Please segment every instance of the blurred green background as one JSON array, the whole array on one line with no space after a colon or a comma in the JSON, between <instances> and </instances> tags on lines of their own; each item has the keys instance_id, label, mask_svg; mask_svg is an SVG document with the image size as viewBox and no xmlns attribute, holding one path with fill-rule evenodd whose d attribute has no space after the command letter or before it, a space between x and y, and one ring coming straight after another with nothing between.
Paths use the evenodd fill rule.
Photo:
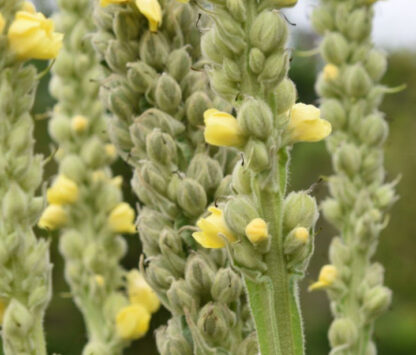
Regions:
<instances>
[{"instance_id":1,"label":"blurred green background","mask_svg":"<svg viewBox=\"0 0 416 355\"><path fill-rule=\"evenodd\" d=\"M377 322L375 335L380 355L407 355L416 354L416 307L414 275L416 271L415 243L416 216L416 125L416 54L409 51L390 52L389 59L389 70L383 82L390 87L406 83L407 89L397 94L386 96L382 108L390 125L390 136L386 145L386 163L389 181L401 176L398 192L401 197L391 211L391 219L388 227L382 234L376 259L386 267L386 285L394 290L394 299L391 309ZM79 355L85 342L85 331L81 316L69 296L68 288L63 277L63 261L57 249L58 235L53 235L52 240L52 259L54 263L54 296L46 315L46 327L49 352L67 355ZM306 332L307 354L327 354L329 349L326 333L331 320L327 299L324 292L309 293L305 291L310 282L316 278L320 267L327 262L327 253L329 241L334 235L335 231L323 221L319 221L320 232L316 240L316 249L307 275L301 284L301 299ZM329 158L325 150L324 144L299 144L294 148L291 185L291 189L305 189L316 183L321 175L329 175L331 171ZM315 74L321 65L317 57L294 58L290 75L295 81L298 88L300 102L317 103L314 91ZM53 149L47 133L47 121L42 114L50 110L54 102L48 94L48 84L49 76L45 76L40 84L34 113L37 118L36 138L37 142L37 151L48 157ZM152 318L152 329L146 337L132 344L125 354L139 354L148 355L157 354L154 343L153 330L166 321L169 315L164 309ZM128 237L129 251L123 262L126 268L136 267L139 259L140 245L138 237ZM129 170L121 161L115 165L116 174L125 175L125 181L129 181ZM320 200L327 194L326 184L320 183L314 189L314 195ZM307 47L310 42L310 35L305 33L298 38L296 47ZM56 166L51 161L46 167L46 180L56 173ZM126 199L131 203L136 203L127 183L124 188ZM36 63L40 67L43 63Z\"/></svg>"}]
</instances>

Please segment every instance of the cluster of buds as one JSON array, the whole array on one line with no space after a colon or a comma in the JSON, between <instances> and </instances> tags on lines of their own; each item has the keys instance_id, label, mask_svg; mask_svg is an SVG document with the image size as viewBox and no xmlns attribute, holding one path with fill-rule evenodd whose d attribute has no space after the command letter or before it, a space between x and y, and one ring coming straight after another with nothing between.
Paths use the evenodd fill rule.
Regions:
<instances>
[{"instance_id":1,"label":"cluster of buds","mask_svg":"<svg viewBox=\"0 0 416 355\"><path fill-rule=\"evenodd\" d=\"M382 147L388 134L388 127L382 113L377 109L386 90L379 82L387 67L385 55L373 46L370 39L373 11L371 4L376 1L360 0L341 2L333 0L323 0L321 5L314 10L312 19L315 29L324 36L321 46L321 52L326 64L317 81L316 90L322 98L321 111L334 127L334 134L327 140L327 148L331 154L335 174L329 178L330 197L322 203L322 209L326 218L339 230L340 236L333 239L329 254L331 265L324 266L317 282L310 287L314 289L323 288L328 290L335 319L329 331L330 342L334 352L376 354L375 346L371 341L373 320L389 306L391 299L391 291L383 286L383 269L381 265L371 262L381 230L386 226L387 219L384 214L396 199L394 188L395 183L386 183Z\"/></svg>"},{"instance_id":2,"label":"cluster of buds","mask_svg":"<svg viewBox=\"0 0 416 355\"><path fill-rule=\"evenodd\" d=\"M210 205L230 189L230 167L234 165L235 152L206 145L202 128L205 111L211 107L230 112L229 105L215 97L209 87L206 75L191 68L200 60L199 31L195 26L198 12L190 5L173 0L155 1L103 1L96 4L95 18L99 29L93 40L95 48L103 59L106 77L102 83L102 100L113 116L109 119L111 138L121 155L134 169L132 186L142 205L137 223L144 254L143 275L159 296L162 303L173 315L167 330L163 328L157 334L158 349L163 354L212 353L218 348L231 354L240 346L251 346L248 340L253 328L242 291L242 281L229 266L223 250L206 251L191 238L195 223ZM171 335L165 340L165 331Z\"/></svg>"},{"instance_id":3,"label":"cluster of buds","mask_svg":"<svg viewBox=\"0 0 416 355\"><path fill-rule=\"evenodd\" d=\"M127 295L119 290L128 288L125 271L120 264L121 258L125 255L127 246L120 233L136 234L135 212L128 204L122 201L122 177L112 177L110 166L117 156L116 147L110 143L106 131L106 118L99 97L99 88L96 82L100 72L99 62L91 43L91 34L95 28L91 21L92 5L82 0L60 0L56 20L65 36L63 47L52 69L53 73L50 84L50 92L57 100L49 125L49 132L58 147L55 157L59 166L59 174L47 191L48 204L37 225L50 231L59 230L59 248L65 260L65 276L76 304L83 314L88 335L88 342L83 351L84 355L117 354L134 339L146 333L152 310L148 309L137 301L129 303Z\"/></svg>"},{"instance_id":4,"label":"cluster of buds","mask_svg":"<svg viewBox=\"0 0 416 355\"><path fill-rule=\"evenodd\" d=\"M28 59L51 59L56 56L61 46L62 35L55 32L53 23L35 10L31 3L20 1L1 1L0 6L0 112L1 120L0 141L0 279L2 338L3 350L6 355L19 354L46 354L43 332L43 317L50 299L51 289L51 265L49 259L49 243L45 240L36 238L33 227L40 215L43 205L43 198L35 195L41 183L43 158L34 154L33 123L30 115L36 91L37 75L35 68L25 64Z\"/></svg>"}]
</instances>

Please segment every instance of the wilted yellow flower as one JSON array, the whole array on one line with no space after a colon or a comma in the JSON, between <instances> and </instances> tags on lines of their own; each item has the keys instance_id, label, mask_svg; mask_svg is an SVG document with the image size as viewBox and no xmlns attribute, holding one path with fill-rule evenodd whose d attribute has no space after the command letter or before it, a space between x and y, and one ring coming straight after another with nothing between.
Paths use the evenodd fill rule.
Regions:
<instances>
[{"instance_id":1,"label":"wilted yellow flower","mask_svg":"<svg viewBox=\"0 0 416 355\"><path fill-rule=\"evenodd\" d=\"M339 69L336 65L332 64L327 64L323 69L323 76L326 81L331 81L337 78L339 74Z\"/></svg>"},{"instance_id":2,"label":"wilted yellow flower","mask_svg":"<svg viewBox=\"0 0 416 355\"><path fill-rule=\"evenodd\" d=\"M111 144L106 144L105 147L105 152L107 156L111 159L115 159L117 155L117 151L115 145Z\"/></svg>"},{"instance_id":3,"label":"wilted yellow flower","mask_svg":"<svg viewBox=\"0 0 416 355\"><path fill-rule=\"evenodd\" d=\"M236 147L241 146L246 142L246 138L235 117L225 112L220 111L216 109L209 109L204 112L205 131L204 132L205 141L211 145L220 146L231 146Z\"/></svg>"},{"instance_id":4,"label":"wilted yellow flower","mask_svg":"<svg viewBox=\"0 0 416 355\"><path fill-rule=\"evenodd\" d=\"M119 233L136 233L136 228L134 224L134 220L135 216L134 210L125 202L121 202L112 210L108 218L108 222L110 227L114 232Z\"/></svg>"},{"instance_id":5,"label":"wilted yellow flower","mask_svg":"<svg viewBox=\"0 0 416 355\"><path fill-rule=\"evenodd\" d=\"M54 204L50 205L44 210L38 223L38 227L49 230L54 230L59 228L63 226L67 223L68 217L66 212L62 206Z\"/></svg>"},{"instance_id":6,"label":"wilted yellow flower","mask_svg":"<svg viewBox=\"0 0 416 355\"><path fill-rule=\"evenodd\" d=\"M149 328L151 316L145 307L139 304L132 304L121 309L118 313L116 317L116 326L117 332L119 337L123 339L128 339L130 340L137 339L145 335Z\"/></svg>"},{"instance_id":7,"label":"wilted yellow flower","mask_svg":"<svg viewBox=\"0 0 416 355\"><path fill-rule=\"evenodd\" d=\"M294 236L295 238L303 243L305 243L308 241L309 237L309 232L306 228L302 227L296 227L294 230Z\"/></svg>"},{"instance_id":8,"label":"wilted yellow flower","mask_svg":"<svg viewBox=\"0 0 416 355\"><path fill-rule=\"evenodd\" d=\"M105 7L112 4L120 4L129 2L132 0L100 0L100 5L104 7Z\"/></svg>"},{"instance_id":9,"label":"wilted yellow flower","mask_svg":"<svg viewBox=\"0 0 416 355\"><path fill-rule=\"evenodd\" d=\"M79 115L75 115L71 120L71 126L72 130L78 133L84 132L88 126L88 120L86 117Z\"/></svg>"},{"instance_id":10,"label":"wilted yellow flower","mask_svg":"<svg viewBox=\"0 0 416 355\"><path fill-rule=\"evenodd\" d=\"M0 299L0 325L2 325L4 316L7 306L7 304L4 299Z\"/></svg>"},{"instance_id":11,"label":"wilted yellow flower","mask_svg":"<svg viewBox=\"0 0 416 355\"><path fill-rule=\"evenodd\" d=\"M36 13L36 9L33 3L29 1L26 1L22 4L21 9L23 11L25 11L34 14Z\"/></svg>"},{"instance_id":12,"label":"wilted yellow flower","mask_svg":"<svg viewBox=\"0 0 416 355\"><path fill-rule=\"evenodd\" d=\"M1 35L4 29L6 22L4 18L4 17L0 11L0 35Z\"/></svg>"},{"instance_id":13,"label":"wilted yellow flower","mask_svg":"<svg viewBox=\"0 0 416 355\"><path fill-rule=\"evenodd\" d=\"M207 209L212 214L205 218L200 218L197 223L197 226L202 230L193 234L194 239L205 248L221 248L225 246L225 242L221 236L225 237L231 242L237 241L235 237L226 225L223 215L223 211L215 207L211 207Z\"/></svg>"},{"instance_id":14,"label":"wilted yellow flower","mask_svg":"<svg viewBox=\"0 0 416 355\"><path fill-rule=\"evenodd\" d=\"M312 105L307 105L302 103L298 103L293 106L290 112L290 120L288 125L288 129L290 133L290 138L291 142L317 142L327 137L331 133L332 129L331 124L327 121L320 118L320 110Z\"/></svg>"},{"instance_id":15,"label":"wilted yellow flower","mask_svg":"<svg viewBox=\"0 0 416 355\"><path fill-rule=\"evenodd\" d=\"M54 24L52 20L45 18L42 13L32 13L28 11L20 11L16 13L15 18L10 27L8 33L8 38L10 49L15 52L19 59L51 59L57 56L62 45L63 34L54 32Z\"/></svg>"},{"instance_id":16,"label":"wilted yellow flower","mask_svg":"<svg viewBox=\"0 0 416 355\"><path fill-rule=\"evenodd\" d=\"M258 243L264 240L265 240L269 237L267 225L265 221L263 219L259 218L255 218L247 225L245 229L245 233L249 240L253 243Z\"/></svg>"},{"instance_id":17,"label":"wilted yellow flower","mask_svg":"<svg viewBox=\"0 0 416 355\"><path fill-rule=\"evenodd\" d=\"M47 199L50 204L55 204L59 205L66 204L71 204L77 201L79 194L79 190L77 185L75 182L63 175L59 175L52 186L47 191Z\"/></svg>"},{"instance_id":18,"label":"wilted yellow flower","mask_svg":"<svg viewBox=\"0 0 416 355\"><path fill-rule=\"evenodd\" d=\"M149 30L156 33L159 25L162 21L162 11L159 2L156 0L135 0L136 5L140 12L148 19L149 23Z\"/></svg>"},{"instance_id":19,"label":"wilted yellow flower","mask_svg":"<svg viewBox=\"0 0 416 355\"><path fill-rule=\"evenodd\" d=\"M329 264L324 266L323 266L320 272L319 276L318 281L309 286L308 290L311 291L313 290L325 288L332 285L336 279L338 274L337 270L334 265Z\"/></svg>"},{"instance_id":20,"label":"wilted yellow flower","mask_svg":"<svg viewBox=\"0 0 416 355\"><path fill-rule=\"evenodd\" d=\"M160 302L158 297L143 277L138 270L132 270L127 274L128 288L128 293L131 304L140 304L144 306L150 313L154 313L158 310L160 306Z\"/></svg>"}]
</instances>

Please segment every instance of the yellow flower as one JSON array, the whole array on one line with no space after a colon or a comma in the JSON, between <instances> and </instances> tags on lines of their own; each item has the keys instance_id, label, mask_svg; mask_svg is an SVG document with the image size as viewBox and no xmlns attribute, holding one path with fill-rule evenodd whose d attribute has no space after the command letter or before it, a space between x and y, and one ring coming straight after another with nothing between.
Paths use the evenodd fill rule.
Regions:
<instances>
[{"instance_id":1,"label":"yellow flower","mask_svg":"<svg viewBox=\"0 0 416 355\"><path fill-rule=\"evenodd\" d=\"M7 306L7 304L4 299L0 299L0 325L2 325L4 316Z\"/></svg>"},{"instance_id":2,"label":"yellow flower","mask_svg":"<svg viewBox=\"0 0 416 355\"><path fill-rule=\"evenodd\" d=\"M222 112L216 109L209 109L204 112L205 131L204 132L205 141L211 145L220 146L233 146L235 147L242 146L246 140L244 134L235 117L225 112Z\"/></svg>"},{"instance_id":3,"label":"yellow flower","mask_svg":"<svg viewBox=\"0 0 416 355\"><path fill-rule=\"evenodd\" d=\"M332 129L331 124L327 121L320 118L320 110L312 105L306 105L302 103L298 103L293 106L290 112L290 120L288 125L288 129L290 133L290 138L291 142L317 142L327 137L331 133Z\"/></svg>"},{"instance_id":4,"label":"yellow flower","mask_svg":"<svg viewBox=\"0 0 416 355\"><path fill-rule=\"evenodd\" d=\"M160 306L160 302L158 297L156 294L148 284L138 270L133 270L128 273L127 277L128 285L128 293L131 304L140 304L146 308L150 313L154 313L158 310Z\"/></svg>"},{"instance_id":5,"label":"yellow flower","mask_svg":"<svg viewBox=\"0 0 416 355\"><path fill-rule=\"evenodd\" d=\"M121 188L123 183L123 177L119 175L120 176L117 176L111 179L111 183L115 186L119 188Z\"/></svg>"},{"instance_id":6,"label":"yellow flower","mask_svg":"<svg viewBox=\"0 0 416 355\"><path fill-rule=\"evenodd\" d=\"M94 280L99 287L103 287L105 283L105 280L103 276L98 274L97 273L94 277Z\"/></svg>"},{"instance_id":7,"label":"yellow flower","mask_svg":"<svg viewBox=\"0 0 416 355\"><path fill-rule=\"evenodd\" d=\"M78 133L84 132L87 129L88 125L88 119L83 116L79 115L75 115L71 120L71 126L72 130Z\"/></svg>"},{"instance_id":8,"label":"yellow flower","mask_svg":"<svg viewBox=\"0 0 416 355\"><path fill-rule=\"evenodd\" d=\"M38 227L49 230L54 230L59 228L63 226L67 223L68 218L67 214L62 206L60 205L51 204L44 210L38 223Z\"/></svg>"},{"instance_id":9,"label":"yellow flower","mask_svg":"<svg viewBox=\"0 0 416 355\"><path fill-rule=\"evenodd\" d=\"M294 230L294 236L295 238L303 243L307 243L307 242L309 238L309 232L306 228L302 227L296 227Z\"/></svg>"},{"instance_id":10,"label":"yellow flower","mask_svg":"<svg viewBox=\"0 0 416 355\"><path fill-rule=\"evenodd\" d=\"M151 316L145 307L139 304L134 304L122 308L116 316L116 326L117 332L119 337L123 339L128 339L130 340L137 339L145 335L149 328Z\"/></svg>"},{"instance_id":11,"label":"yellow flower","mask_svg":"<svg viewBox=\"0 0 416 355\"><path fill-rule=\"evenodd\" d=\"M221 248L225 246L225 242L221 236L225 237L231 242L236 241L236 238L228 228L225 223L222 210L211 206L208 210L212 214L206 218L201 218L198 220L197 225L202 231L192 233L194 238L194 239L205 248Z\"/></svg>"},{"instance_id":12,"label":"yellow flower","mask_svg":"<svg viewBox=\"0 0 416 355\"><path fill-rule=\"evenodd\" d=\"M0 13L0 35L2 34L5 26L6 22L1 12Z\"/></svg>"},{"instance_id":13,"label":"yellow flower","mask_svg":"<svg viewBox=\"0 0 416 355\"><path fill-rule=\"evenodd\" d=\"M52 187L47 190L47 199L50 204L55 204L59 205L66 204L71 204L77 201L79 193L78 187L76 183L63 175L59 175L52 186Z\"/></svg>"},{"instance_id":14,"label":"yellow flower","mask_svg":"<svg viewBox=\"0 0 416 355\"><path fill-rule=\"evenodd\" d=\"M155 32L157 32L158 27L162 21L162 11L159 2L156 0L135 0L136 5L140 12L148 19L149 23L149 27L150 31Z\"/></svg>"},{"instance_id":15,"label":"yellow flower","mask_svg":"<svg viewBox=\"0 0 416 355\"><path fill-rule=\"evenodd\" d=\"M114 232L119 233L136 233L136 228L134 224L135 215L134 211L127 203L123 202L117 205L111 212L108 218L108 222L110 227Z\"/></svg>"},{"instance_id":16,"label":"yellow flower","mask_svg":"<svg viewBox=\"0 0 416 355\"><path fill-rule=\"evenodd\" d=\"M105 147L105 152L108 158L113 159L115 159L117 155L117 151L115 146L112 144L106 144Z\"/></svg>"},{"instance_id":17,"label":"yellow flower","mask_svg":"<svg viewBox=\"0 0 416 355\"><path fill-rule=\"evenodd\" d=\"M323 76L326 81L331 81L335 79L339 76L339 68L335 65L331 64L327 64L323 69Z\"/></svg>"},{"instance_id":18,"label":"yellow flower","mask_svg":"<svg viewBox=\"0 0 416 355\"><path fill-rule=\"evenodd\" d=\"M265 221L263 219L259 218L255 218L246 226L245 231L246 235L251 242L254 243L258 243L262 241L267 239L269 237L267 225Z\"/></svg>"},{"instance_id":19,"label":"yellow flower","mask_svg":"<svg viewBox=\"0 0 416 355\"><path fill-rule=\"evenodd\" d=\"M338 273L336 268L332 265L328 264L328 265L323 266L320 272L319 276L318 281L309 286L308 290L311 291L313 290L325 288L332 285L335 281Z\"/></svg>"},{"instance_id":20,"label":"yellow flower","mask_svg":"<svg viewBox=\"0 0 416 355\"><path fill-rule=\"evenodd\" d=\"M132 0L100 0L100 5L103 7L105 7L112 4L120 4L129 2Z\"/></svg>"},{"instance_id":21,"label":"yellow flower","mask_svg":"<svg viewBox=\"0 0 416 355\"><path fill-rule=\"evenodd\" d=\"M25 11L34 14L36 13L36 9L34 5L34 4L29 1L26 1L22 4L21 9L23 11Z\"/></svg>"},{"instance_id":22,"label":"yellow flower","mask_svg":"<svg viewBox=\"0 0 416 355\"><path fill-rule=\"evenodd\" d=\"M18 11L15 18L8 31L8 39L11 50L15 52L19 59L51 59L57 56L62 46L63 35L59 33L54 32L54 25L52 20L45 18L43 14L39 13L32 13L28 11Z\"/></svg>"}]
</instances>

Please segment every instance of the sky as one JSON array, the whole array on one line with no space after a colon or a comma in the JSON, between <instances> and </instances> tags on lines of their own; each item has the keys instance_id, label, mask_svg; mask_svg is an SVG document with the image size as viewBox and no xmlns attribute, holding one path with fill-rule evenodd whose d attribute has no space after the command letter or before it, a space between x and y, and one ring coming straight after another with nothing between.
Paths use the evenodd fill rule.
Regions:
<instances>
[{"instance_id":1,"label":"sky","mask_svg":"<svg viewBox=\"0 0 416 355\"><path fill-rule=\"evenodd\" d=\"M379 0L375 5L375 16L373 33L373 37L376 44L387 49L394 49L406 47L416 50L416 0ZM299 0L297 5L291 9L285 10L287 16L290 21L296 23L297 27L303 30L312 30L309 19L309 15L318 2L317 0Z\"/></svg>"}]
</instances>

